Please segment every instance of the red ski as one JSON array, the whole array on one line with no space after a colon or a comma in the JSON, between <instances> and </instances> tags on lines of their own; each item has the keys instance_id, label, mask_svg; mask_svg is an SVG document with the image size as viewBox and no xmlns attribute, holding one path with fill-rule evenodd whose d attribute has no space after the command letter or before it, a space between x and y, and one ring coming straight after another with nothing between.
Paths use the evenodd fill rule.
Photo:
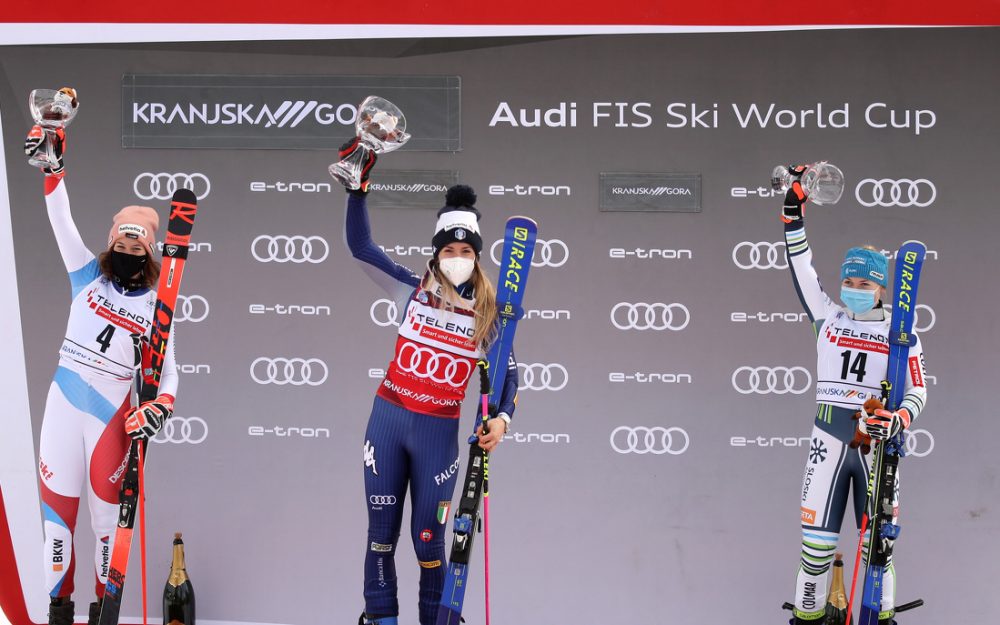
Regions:
<instances>
[{"instance_id":1,"label":"red ski","mask_svg":"<svg viewBox=\"0 0 1000 625\"><path fill-rule=\"evenodd\" d=\"M134 336L135 341L137 369L141 369L134 382L139 404L156 398L166 355L181 280L188 253L191 232L197 210L197 198L191 190L179 189L173 195L163 252L162 265L148 350L141 349L138 335ZM111 558L99 625L118 625L119 616L140 491L139 487L142 457L140 447L143 443L132 441L119 497L120 511L111 554Z\"/></svg>"}]
</instances>

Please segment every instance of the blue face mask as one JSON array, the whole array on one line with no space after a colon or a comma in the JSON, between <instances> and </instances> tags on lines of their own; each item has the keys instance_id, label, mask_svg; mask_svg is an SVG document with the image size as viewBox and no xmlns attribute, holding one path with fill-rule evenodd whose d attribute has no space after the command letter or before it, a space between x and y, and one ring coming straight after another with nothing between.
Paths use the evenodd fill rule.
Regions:
<instances>
[{"instance_id":1,"label":"blue face mask","mask_svg":"<svg viewBox=\"0 0 1000 625\"><path fill-rule=\"evenodd\" d=\"M865 313L873 309L876 304L876 290L857 289L842 286L840 298L847 308L856 315Z\"/></svg>"}]
</instances>

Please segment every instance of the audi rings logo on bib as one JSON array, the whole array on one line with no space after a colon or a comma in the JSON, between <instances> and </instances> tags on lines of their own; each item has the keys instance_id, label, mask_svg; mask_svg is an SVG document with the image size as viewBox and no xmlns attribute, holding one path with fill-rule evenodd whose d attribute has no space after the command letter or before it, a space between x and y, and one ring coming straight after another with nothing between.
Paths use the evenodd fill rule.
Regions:
<instances>
[{"instance_id":1,"label":"audi rings logo on bib","mask_svg":"<svg viewBox=\"0 0 1000 625\"><path fill-rule=\"evenodd\" d=\"M181 417L174 415L164 422L162 428L150 441L154 443L170 443L179 444L183 443L200 444L207 439L207 423L199 417Z\"/></svg>"},{"instance_id":2,"label":"audi rings logo on bib","mask_svg":"<svg viewBox=\"0 0 1000 625\"><path fill-rule=\"evenodd\" d=\"M568 261L569 251L567 244L559 239L536 239L532 260L532 267L562 267ZM500 263L498 254L502 252L503 239L494 242L490 249L490 257L498 267Z\"/></svg>"},{"instance_id":3,"label":"audi rings logo on bib","mask_svg":"<svg viewBox=\"0 0 1000 625\"><path fill-rule=\"evenodd\" d=\"M926 457L932 452L935 446L935 440L932 434L928 431L924 429L913 429L911 430L906 430L905 443L905 447L906 455L916 457Z\"/></svg>"},{"instance_id":4,"label":"audi rings logo on bib","mask_svg":"<svg viewBox=\"0 0 1000 625\"><path fill-rule=\"evenodd\" d=\"M786 367L780 366L774 367L760 366L756 367L742 366L735 370L732 376L732 384L734 389L742 394L802 394L808 391L812 386L812 380L810 372L805 368L800 366Z\"/></svg>"},{"instance_id":5,"label":"audi rings logo on bib","mask_svg":"<svg viewBox=\"0 0 1000 625\"><path fill-rule=\"evenodd\" d=\"M785 242L757 242L743 241L735 245L732 252L732 260L737 267L743 270L758 269L762 270L773 269L784 269L788 268Z\"/></svg>"},{"instance_id":6,"label":"audi rings logo on bib","mask_svg":"<svg viewBox=\"0 0 1000 625\"><path fill-rule=\"evenodd\" d=\"M208 301L203 297L199 295L178 295L174 312L173 322L186 322L197 323L205 320L209 314L210 308Z\"/></svg>"},{"instance_id":7,"label":"audi rings logo on bib","mask_svg":"<svg viewBox=\"0 0 1000 625\"><path fill-rule=\"evenodd\" d=\"M436 351L406 340L400 347L396 361L399 370L417 377L430 380L439 384L445 384L457 388L464 388L475 367L473 361L443 352Z\"/></svg>"},{"instance_id":8,"label":"audi rings logo on bib","mask_svg":"<svg viewBox=\"0 0 1000 625\"><path fill-rule=\"evenodd\" d=\"M639 302L635 303L621 302L613 307L610 314L610 319L613 326L620 330L652 330L661 331L665 330L680 331L686 328L691 320L691 316L687 307L679 303L649 303Z\"/></svg>"},{"instance_id":9,"label":"audi rings logo on bib","mask_svg":"<svg viewBox=\"0 0 1000 625\"><path fill-rule=\"evenodd\" d=\"M394 505L398 502L396 496L392 495L370 495L369 500L370 504L374 506Z\"/></svg>"},{"instance_id":10,"label":"audi rings logo on bib","mask_svg":"<svg viewBox=\"0 0 1000 625\"><path fill-rule=\"evenodd\" d=\"M381 327L395 326L399 326L398 313L398 308L395 302L388 299L382 298L374 301L370 308L370 315L372 322Z\"/></svg>"},{"instance_id":11,"label":"audi rings logo on bib","mask_svg":"<svg viewBox=\"0 0 1000 625\"><path fill-rule=\"evenodd\" d=\"M327 380L329 372L326 363L316 358L303 359L305 358L259 357L253 361L250 367L250 377L257 383L263 385L271 384L300 386L304 385L313 386L319 386Z\"/></svg>"},{"instance_id":12,"label":"audi rings logo on bib","mask_svg":"<svg viewBox=\"0 0 1000 625\"><path fill-rule=\"evenodd\" d=\"M613 450L620 454L630 454L679 455L687 451L690 444L690 438L687 432L679 427L671 427L619 426L610 434L610 443Z\"/></svg>"},{"instance_id":13,"label":"audi rings logo on bib","mask_svg":"<svg viewBox=\"0 0 1000 625\"><path fill-rule=\"evenodd\" d=\"M892 179L886 178L878 179L868 178L860 181L856 187L855 192L858 203L866 207L927 207L935 201L937 193L935 185L927 179Z\"/></svg>"},{"instance_id":14,"label":"audi rings logo on bib","mask_svg":"<svg viewBox=\"0 0 1000 625\"><path fill-rule=\"evenodd\" d=\"M518 390L547 391L559 391L565 388L568 383L568 371L562 364L556 363L547 364L539 363L518 363L520 378Z\"/></svg>"},{"instance_id":15,"label":"audi rings logo on bib","mask_svg":"<svg viewBox=\"0 0 1000 625\"><path fill-rule=\"evenodd\" d=\"M172 198L174 192L180 189L190 189L199 200L209 196L211 185L209 178L201 173L146 173L138 174L134 181L133 189L136 196L143 200L168 200Z\"/></svg>"},{"instance_id":16,"label":"audi rings logo on bib","mask_svg":"<svg viewBox=\"0 0 1000 625\"><path fill-rule=\"evenodd\" d=\"M330 250L327 241L321 237L317 236L287 235L260 235L254 239L251 245L251 251L254 258L258 261L264 263L272 262L281 263L308 263L315 264L323 262L329 255Z\"/></svg>"},{"instance_id":17,"label":"audi rings logo on bib","mask_svg":"<svg viewBox=\"0 0 1000 625\"><path fill-rule=\"evenodd\" d=\"M919 333L931 330L936 325L936 313L931 307L925 304L917 304L915 308L915 314L913 324L913 331Z\"/></svg>"}]
</instances>

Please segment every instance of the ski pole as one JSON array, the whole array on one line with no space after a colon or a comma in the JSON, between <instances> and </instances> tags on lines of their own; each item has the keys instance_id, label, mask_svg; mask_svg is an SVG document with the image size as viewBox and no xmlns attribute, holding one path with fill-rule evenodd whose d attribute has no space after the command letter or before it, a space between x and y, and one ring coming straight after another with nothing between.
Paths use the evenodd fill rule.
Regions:
<instances>
[{"instance_id":1,"label":"ski pole","mask_svg":"<svg viewBox=\"0 0 1000 625\"><path fill-rule=\"evenodd\" d=\"M489 565L489 519L488 464L484 472L483 497L484 565L485 572L484 577L485 607L485 625L490 625L490 588ZM484 429L489 416L489 406L488 402L489 388L488 377L487 380L487 388L483 389L483 393L481 397ZM483 461L488 462L488 455ZM488 369L488 365L483 369Z\"/></svg>"},{"instance_id":2,"label":"ski pole","mask_svg":"<svg viewBox=\"0 0 1000 625\"><path fill-rule=\"evenodd\" d=\"M852 617L852 609L855 592L857 578L862 557L862 553L865 533L869 522L867 510L863 514L858 546L857 550L852 579L850 597L848 602L847 617L844 625L849 625Z\"/></svg>"},{"instance_id":3,"label":"ski pole","mask_svg":"<svg viewBox=\"0 0 1000 625\"><path fill-rule=\"evenodd\" d=\"M140 529L140 542L142 601L143 625L148 625L147 618L147 593L146 540L146 528L145 507L144 502L145 498L144 475L144 449L145 445L143 441L139 441L137 446L138 454L138 498Z\"/></svg>"}]
</instances>

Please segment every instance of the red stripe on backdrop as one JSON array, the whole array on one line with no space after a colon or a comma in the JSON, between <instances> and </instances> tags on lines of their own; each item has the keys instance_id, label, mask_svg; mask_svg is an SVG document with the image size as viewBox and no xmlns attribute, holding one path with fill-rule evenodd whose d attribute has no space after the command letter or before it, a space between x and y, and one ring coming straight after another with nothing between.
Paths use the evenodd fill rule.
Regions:
<instances>
[{"instance_id":1,"label":"red stripe on backdrop","mask_svg":"<svg viewBox=\"0 0 1000 625\"><path fill-rule=\"evenodd\" d=\"M36 625L31 621L27 612L14 552L10 529L3 500L2 489L0 489L0 608L12 625Z\"/></svg>"},{"instance_id":2,"label":"red stripe on backdrop","mask_svg":"<svg viewBox=\"0 0 1000 625\"><path fill-rule=\"evenodd\" d=\"M800 3L769 0L723 0L707 3L660 0L634 0L624 5L628 9L609 11L607 3L590 1L567 1L509 0L499 3L470 0L400 0L384 3L348 3L336 2L282 3L269 0L222 0L212 3L178 0L168 3L150 3L131 0L98 0L94 2L66 2L50 7L27 1L11 1L0 12L0 17L5 22L113 23L380 24L547 25L624 25L737 26L783 25L1000 25L1000 0L973 0L963 3L949 3L938 0L830 0L824 2Z\"/></svg>"}]
</instances>

